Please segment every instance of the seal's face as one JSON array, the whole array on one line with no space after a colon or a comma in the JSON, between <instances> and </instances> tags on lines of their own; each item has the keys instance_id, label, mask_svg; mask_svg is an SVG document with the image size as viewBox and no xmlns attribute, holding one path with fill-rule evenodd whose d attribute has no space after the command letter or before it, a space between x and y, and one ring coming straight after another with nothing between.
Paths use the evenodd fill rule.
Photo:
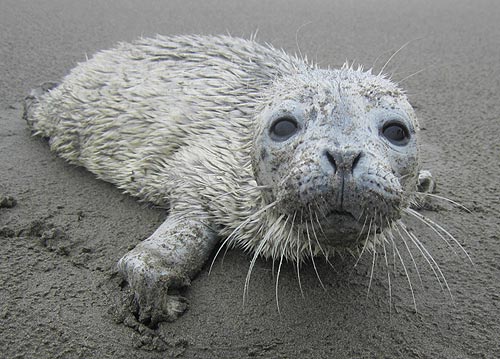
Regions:
<instances>
[{"instance_id":1,"label":"seal's face","mask_svg":"<svg viewBox=\"0 0 500 359\"><path fill-rule=\"evenodd\" d=\"M265 187L265 198L269 203L277 201L276 210L302 225L303 229L319 227L326 235L320 240L334 247L354 247L367 222L379 231L400 217L401 210L407 207L416 187L418 167L417 124L413 110L403 93L391 82L381 77L365 72L345 68L336 71L314 70L277 81L272 91L272 99L260 113L254 145L253 167L258 184Z\"/></svg>"}]
</instances>

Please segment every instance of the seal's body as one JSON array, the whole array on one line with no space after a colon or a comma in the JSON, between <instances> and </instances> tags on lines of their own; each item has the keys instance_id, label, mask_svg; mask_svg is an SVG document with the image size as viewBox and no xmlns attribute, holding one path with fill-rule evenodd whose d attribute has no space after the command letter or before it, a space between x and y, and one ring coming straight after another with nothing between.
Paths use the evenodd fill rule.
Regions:
<instances>
[{"instance_id":1,"label":"seal's body","mask_svg":"<svg viewBox=\"0 0 500 359\"><path fill-rule=\"evenodd\" d=\"M169 295L167 289L185 286L198 271L220 238L230 245L238 245L259 255L297 261L320 254L327 256L338 250L354 251L376 245L384 231L392 226L413 199L418 179L417 123L414 112L402 91L384 77L346 67L338 70L323 70L269 46L262 46L253 41L229 37L178 36L143 39L102 52L76 67L59 85L33 91L27 99L25 116L34 133L49 138L51 149L72 163L84 166L99 177L144 200L170 207L170 215L154 234L120 260L119 269L134 291L140 321L174 319L186 306L180 297Z\"/></svg>"}]
</instances>

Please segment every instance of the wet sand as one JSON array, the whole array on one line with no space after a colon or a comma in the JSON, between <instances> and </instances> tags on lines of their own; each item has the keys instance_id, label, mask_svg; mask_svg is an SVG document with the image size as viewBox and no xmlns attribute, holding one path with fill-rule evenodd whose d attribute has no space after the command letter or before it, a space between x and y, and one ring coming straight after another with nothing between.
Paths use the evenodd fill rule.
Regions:
<instances>
[{"instance_id":1,"label":"wet sand","mask_svg":"<svg viewBox=\"0 0 500 359\"><path fill-rule=\"evenodd\" d=\"M365 2L343 1L203 1L105 1L26 1L2 0L0 8L0 203L0 358L162 358L175 356L190 358L500 358L500 199L500 100L500 5L494 1L381 1ZM372 258L367 254L354 271L352 259L335 258L334 269L320 260L317 268L327 291L322 288L310 263L301 270L304 298L300 292L293 265L286 265L281 274L279 289L281 314L277 311L272 263L258 260L252 276L249 301L242 306L243 285L251 257L237 249L228 252L223 263L218 259L210 276L207 265L186 293L191 307L176 323L163 323L154 331L116 314L114 302L121 296L118 281L113 275L115 263L128 249L151 234L166 216L166 211L140 203L81 168L67 164L49 151L46 141L31 136L22 118L22 99L30 89L44 81L61 79L72 67L96 51L143 35L192 33L211 34L226 33L247 38L258 29L258 39L294 53L299 51L323 66L340 66L346 59L379 70L395 50L410 41L385 68L406 89L421 121L423 167L432 171L438 181L438 194L465 204L473 213L446 204L422 213L445 226L461 242L475 263L471 265L456 245L449 246L422 224L411 220L411 226L435 258L446 277L449 293L442 279L440 283L413 247L422 283L402 243L401 247L415 294L417 314L402 264L391 267L392 288L390 308L386 268L382 256L377 259L370 291L367 296Z\"/></svg>"}]
</instances>

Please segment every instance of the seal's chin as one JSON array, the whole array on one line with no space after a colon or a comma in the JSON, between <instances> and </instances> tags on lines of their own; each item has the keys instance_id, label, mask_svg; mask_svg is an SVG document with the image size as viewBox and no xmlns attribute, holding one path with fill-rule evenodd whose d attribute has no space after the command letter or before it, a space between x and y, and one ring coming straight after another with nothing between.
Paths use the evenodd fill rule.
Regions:
<instances>
[{"instance_id":1,"label":"seal's chin","mask_svg":"<svg viewBox=\"0 0 500 359\"><path fill-rule=\"evenodd\" d=\"M366 241L368 232L369 231L371 236L381 232L382 228L373 222L370 227L368 221L358 220L359 216L360 215L343 209L341 210L331 210L328 214L319 220L319 225L322 231L322 236L318 237L319 242L324 245L336 248L337 250L341 248L349 248L353 249L358 247Z\"/></svg>"}]
</instances>

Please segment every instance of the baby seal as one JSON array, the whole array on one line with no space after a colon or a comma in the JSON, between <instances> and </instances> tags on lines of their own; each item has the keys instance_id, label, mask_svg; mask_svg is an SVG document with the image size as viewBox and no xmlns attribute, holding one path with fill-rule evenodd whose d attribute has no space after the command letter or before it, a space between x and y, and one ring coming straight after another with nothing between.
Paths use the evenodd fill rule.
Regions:
<instances>
[{"instance_id":1,"label":"baby seal","mask_svg":"<svg viewBox=\"0 0 500 359\"><path fill-rule=\"evenodd\" d=\"M174 291L190 284L220 240L227 246L237 246L254 253L252 266L257 256L299 262L318 255L329 257L338 250L359 253L391 240L390 230L415 198L419 179L418 125L415 113L402 90L384 76L346 66L339 69L325 70L267 45L228 36L159 36L153 39L141 39L101 52L75 68L58 84L47 84L33 91L26 99L24 116L34 134L49 138L50 148L71 163L85 167L101 179L112 183L127 193L157 205L169 205L170 212L164 223L148 238L124 256L118 263L119 270L134 292L138 318L141 322L150 323L177 318L186 308L185 300Z\"/></svg>"}]
</instances>

